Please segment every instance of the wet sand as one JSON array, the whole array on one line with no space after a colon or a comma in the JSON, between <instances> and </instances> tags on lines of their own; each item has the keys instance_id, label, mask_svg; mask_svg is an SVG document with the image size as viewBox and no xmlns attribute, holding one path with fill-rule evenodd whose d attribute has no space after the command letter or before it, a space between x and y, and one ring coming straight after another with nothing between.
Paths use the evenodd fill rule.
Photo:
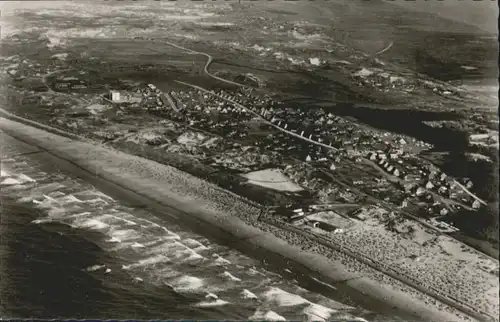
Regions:
<instances>
[{"instance_id":1,"label":"wet sand","mask_svg":"<svg viewBox=\"0 0 500 322\"><path fill-rule=\"evenodd\" d=\"M93 144L68 138L39 129L47 126L20 119L24 123L32 123L36 128L0 117L0 128L13 137L38 147L87 171L126 189L143 196L160 204L180 210L178 217L189 216L215 227L238 239L244 244L256 246L293 261L318 274L329 283L348 280L349 287L373 298L377 301L381 300L410 316L416 317L429 321L463 321L472 319L447 306L438 303L433 299L409 287L398 281L388 277L341 253L318 244L299 235L256 220L259 214L259 209L249 203L242 202L240 197L195 177L168 166Z\"/></svg>"}]
</instances>

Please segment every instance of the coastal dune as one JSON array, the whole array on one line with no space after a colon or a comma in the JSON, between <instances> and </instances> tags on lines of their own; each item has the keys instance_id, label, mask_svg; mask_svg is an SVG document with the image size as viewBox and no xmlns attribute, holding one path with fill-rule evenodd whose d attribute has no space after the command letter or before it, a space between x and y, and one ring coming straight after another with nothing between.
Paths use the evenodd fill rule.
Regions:
<instances>
[{"instance_id":1,"label":"coastal dune","mask_svg":"<svg viewBox=\"0 0 500 322\"><path fill-rule=\"evenodd\" d=\"M425 295L414 290L395 280L385 277L386 283L371 277L377 274L357 261L355 265L350 265L346 256L333 250L327 252L334 257L310 249L315 247L301 245L299 238L292 233L264 223L257 220L260 210L258 206L243 200L239 197L214 185L172 167L105 147L94 143L77 140L75 136L71 138L61 131L0 111L0 129L19 140L44 150L51 154L114 184L162 205L175 208L183 213L179 216L191 216L207 224L214 226L239 240L290 260L316 273L329 283L347 280L346 284L354 290L387 304L408 315L428 321L472 321L473 319L448 306L436 302Z\"/></svg>"}]
</instances>

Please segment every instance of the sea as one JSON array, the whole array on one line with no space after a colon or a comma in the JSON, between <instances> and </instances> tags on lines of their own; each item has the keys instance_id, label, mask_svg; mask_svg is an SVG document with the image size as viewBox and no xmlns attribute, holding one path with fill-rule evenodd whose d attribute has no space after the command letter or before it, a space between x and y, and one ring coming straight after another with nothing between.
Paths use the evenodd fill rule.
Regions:
<instances>
[{"instance_id":1,"label":"sea","mask_svg":"<svg viewBox=\"0 0 500 322\"><path fill-rule=\"evenodd\" d=\"M1 147L0 288L0 317L5 318L58 318L141 319L242 319L319 321L337 319L358 320L374 320L378 316L353 304L340 301L308 289L299 283L285 266L281 272L223 243L217 242L176 223L158 217L147 210L132 206L125 200L119 200L110 196L89 183L81 177L60 171L43 156L48 153L31 147L0 132Z\"/></svg>"}]
</instances>

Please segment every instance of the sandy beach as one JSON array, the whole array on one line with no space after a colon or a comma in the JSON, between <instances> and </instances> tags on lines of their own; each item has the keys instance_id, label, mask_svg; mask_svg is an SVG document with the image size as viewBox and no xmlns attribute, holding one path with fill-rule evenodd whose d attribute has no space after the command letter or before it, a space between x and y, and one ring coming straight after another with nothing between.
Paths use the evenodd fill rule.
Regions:
<instances>
[{"instance_id":1,"label":"sandy beach","mask_svg":"<svg viewBox=\"0 0 500 322\"><path fill-rule=\"evenodd\" d=\"M255 205L230 192L172 167L81 140L74 135L70 137L65 133L34 122L16 117L0 110L0 114L9 118L0 117L0 128L13 137L44 150L79 167L119 186L163 205L175 208L187 215L214 226L246 243L259 247L273 253L278 254L315 272L327 283L348 280L347 285L353 289L386 303L404 312L426 321L470 321L474 319L449 306L445 305L397 280L385 275L346 255L316 242L292 231L286 230L266 222L256 220L261 210Z\"/></svg>"}]
</instances>

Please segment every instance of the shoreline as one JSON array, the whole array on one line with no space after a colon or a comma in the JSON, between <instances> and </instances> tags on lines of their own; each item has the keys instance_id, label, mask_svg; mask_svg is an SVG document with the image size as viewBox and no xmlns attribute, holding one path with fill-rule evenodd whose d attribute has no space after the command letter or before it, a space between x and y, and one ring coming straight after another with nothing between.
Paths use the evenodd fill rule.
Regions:
<instances>
[{"instance_id":1,"label":"shoreline","mask_svg":"<svg viewBox=\"0 0 500 322\"><path fill-rule=\"evenodd\" d=\"M52 154L125 189L129 190L148 199L153 199L158 204L179 210L215 227L238 239L243 243L255 246L293 261L316 273L329 282L341 282L349 280L344 284L361 293L368 293L377 300L384 298L387 303L401 311L413 316L432 321L459 321L472 319L447 306L447 311L432 304L435 300L410 288L404 284L367 267L359 262L355 263L346 255L326 247L321 247L309 240L309 247L303 245L304 239L291 232L255 220L259 214L257 206L244 202L233 194L200 179L169 166L152 161L81 141L80 137L72 134L72 140L62 136L65 132L2 112L5 116L32 125L28 126L11 120L1 119L1 128L16 138L37 146ZM52 130L60 135L53 134L30 126ZM356 269L349 269L350 263Z\"/></svg>"}]
</instances>

